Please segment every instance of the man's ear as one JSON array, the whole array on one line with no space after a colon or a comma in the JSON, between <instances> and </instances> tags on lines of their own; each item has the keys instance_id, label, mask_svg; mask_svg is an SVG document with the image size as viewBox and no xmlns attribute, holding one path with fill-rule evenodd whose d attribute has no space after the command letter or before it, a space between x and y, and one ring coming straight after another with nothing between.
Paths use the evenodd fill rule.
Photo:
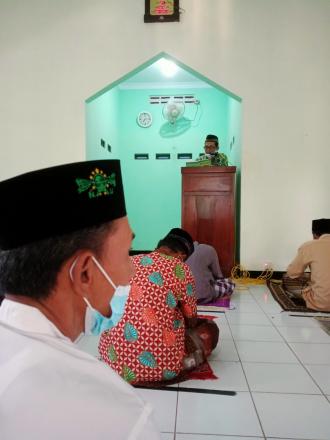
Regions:
<instances>
[{"instance_id":1,"label":"man's ear","mask_svg":"<svg viewBox=\"0 0 330 440\"><path fill-rule=\"evenodd\" d=\"M89 293L93 282L94 277L95 265L92 258L94 256L89 251L85 251L80 253L73 258L70 263L69 275L72 286L74 290L78 295L85 296Z\"/></svg>"}]
</instances>

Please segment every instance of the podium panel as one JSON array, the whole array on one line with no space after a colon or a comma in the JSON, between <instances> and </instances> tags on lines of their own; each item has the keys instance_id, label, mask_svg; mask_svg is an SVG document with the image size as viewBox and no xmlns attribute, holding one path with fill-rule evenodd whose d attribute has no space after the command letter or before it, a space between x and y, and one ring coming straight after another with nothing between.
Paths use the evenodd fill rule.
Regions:
<instances>
[{"instance_id":1,"label":"podium panel","mask_svg":"<svg viewBox=\"0 0 330 440\"><path fill-rule=\"evenodd\" d=\"M190 168L181 168L182 174L182 228L188 231L194 239L201 243L205 243L213 246L217 251L221 268L225 277L230 276L231 270L235 263L235 179L236 167L208 167Z\"/></svg>"}]
</instances>

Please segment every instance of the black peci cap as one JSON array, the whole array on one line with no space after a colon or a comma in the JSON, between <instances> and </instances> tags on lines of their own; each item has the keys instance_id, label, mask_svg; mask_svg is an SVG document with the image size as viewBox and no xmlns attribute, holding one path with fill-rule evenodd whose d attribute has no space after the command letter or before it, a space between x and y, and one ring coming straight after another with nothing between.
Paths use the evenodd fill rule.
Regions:
<instances>
[{"instance_id":1,"label":"black peci cap","mask_svg":"<svg viewBox=\"0 0 330 440\"><path fill-rule=\"evenodd\" d=\"M194 245L193 240L190 234L186 231L180 228L172 228L168 234L168 236L173 238L180 242L185 248L186 250L187 257L188 257L193 253L194 249Z\"/></svg>"},{"instance_id":2,"label":"black peci cap","mask_svg":"<svg viewBox=\"0 0 330 440\"><path fill-rule=\"evenodd\" d=\"M320 219L316 219L312 221L312 233L317 234L315 235L329 234L330 232L330 219L327 219L324 218Z\"/></svg>"},{"instance_id":3,"label":"black peci cap","mask_svg":"<svg viewBox=\"0 0 330 440\"><path fill-rule=\"evenodd\" d=\"M208 134L206 137L206 140L218 142L218 138L217 136L212 134Z\"/></svg>"},{"instance_id":4,"label":"black peci cap","mask_svg":"<svg viewBox=\"0 0 330 440\"><path fill-rule=\"evenodd\" d=\"M0 249L7 250L23 246L27 244L48 238L73 232L87 227L96 226L125 216L126 212L121 173L119 160L94 160L67 164L39 170L31 172L0 182L0 201L2 207L0 218Z\"/></svg>"},{"instance_id":5,"label":"black peci cap","mask_svg":"<svg viewBox=\"0 0 330 440\"><path fill-rule=\"evenodd\" d=\"M217 136L212 134L208 134L206 137L205 142L208 141L214 142L216 146L217 148L219 144L218 138Z\"/></svg>"}]
</instances>

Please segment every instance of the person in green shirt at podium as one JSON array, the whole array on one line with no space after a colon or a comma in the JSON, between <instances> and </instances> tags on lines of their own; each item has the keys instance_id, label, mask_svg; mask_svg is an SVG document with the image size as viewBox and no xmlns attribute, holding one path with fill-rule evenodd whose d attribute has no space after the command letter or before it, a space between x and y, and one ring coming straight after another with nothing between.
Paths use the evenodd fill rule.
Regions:
<instances>
[{"instance_id":1,"label":"person in green shirt at podium","mask_svg":"<svg viewBox=\"0 0 330 440\"><path fill-rule=\"evenodd\" d=\"M210 165L215 166L228 166L228 159L226 154L219 152L219 141L217 136L209 133L206 137L204 144L204 149L205 153L201 153L198 159L197 158L196 162L210 160Z\"/></svg>"}]
</instances>

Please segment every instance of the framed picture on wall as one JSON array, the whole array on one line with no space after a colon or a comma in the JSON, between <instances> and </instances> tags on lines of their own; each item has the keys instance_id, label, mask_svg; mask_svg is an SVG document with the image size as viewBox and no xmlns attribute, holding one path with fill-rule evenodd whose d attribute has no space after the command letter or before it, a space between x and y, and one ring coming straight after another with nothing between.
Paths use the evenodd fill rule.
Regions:
<instances>
[{"instance_id":1,"label":"framed picture on wall","mask_svg":"<svg viewBox=\"0 0 330 440\"><path fill-rule=\"evenodd\" d=\"M149 22L162 22L179 21L180 17L179 12L179 0L145 0L145 9L144 22L148 23Z\"/></svg>"}]
</instances>

